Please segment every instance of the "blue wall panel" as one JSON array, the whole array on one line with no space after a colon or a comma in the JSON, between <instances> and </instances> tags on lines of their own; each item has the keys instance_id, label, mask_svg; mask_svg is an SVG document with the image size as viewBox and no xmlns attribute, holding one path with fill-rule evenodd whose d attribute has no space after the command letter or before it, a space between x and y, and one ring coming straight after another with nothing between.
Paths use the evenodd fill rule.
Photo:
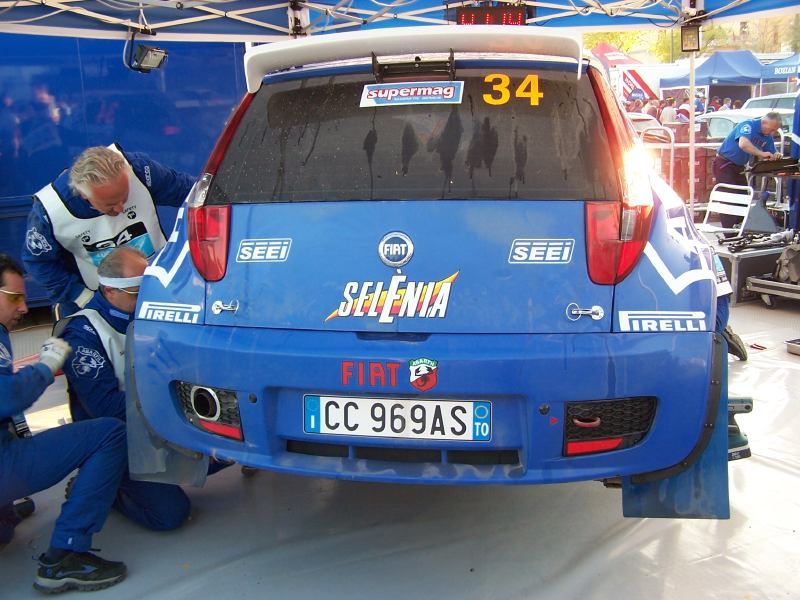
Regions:
<instances>
[{"instance_id":1,"label":"blue wall panel","mask_svg":"<svg viewBox=\"0 0 800 600\"><path fill-rule=\"evenodd\" d=\"M31 194L56 177L85 147L118 142L125 150L146 152L163 164L197 175L231 111L245 91L242 57L244 44L206 43L159 43L157 38L141 41L164 48L169 52L168 60L160 70L145 74L130 71L123 66L123 41L97 40L0 34L0 250L18 257ZM32 287L28 292L35 303L38 290Z\"/></svg>"}]
</instances>

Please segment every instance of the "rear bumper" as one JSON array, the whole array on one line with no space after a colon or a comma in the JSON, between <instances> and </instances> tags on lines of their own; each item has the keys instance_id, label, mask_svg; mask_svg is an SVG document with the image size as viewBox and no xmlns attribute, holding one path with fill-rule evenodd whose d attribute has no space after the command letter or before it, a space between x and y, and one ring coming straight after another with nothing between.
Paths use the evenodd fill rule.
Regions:
<instances>
[{"instance_id":1,"label":"rear bumper","mask_svg":"<svg viewBox=\"0 0 800 600\"><path fill-rule=\"evenodd\" d=\"M353 333L243 329L137 321L133 330L137 388L145 418L159 436L182 447L261 468L304 475L368 481L455 484L555 483L648 473L679 467L701 447L713 421L720 386L712 384L712 366L718 347L711 332L550 335L437 335L401 339L366 339ZM492 405L492 438L487 442L397 439L304 433L303 398L307 394L364 397L491 401ZM655 397L656 413L644 438L630 448L574 457L564 457L564 417L567 403L599 401L633 397ZM236 391L244 441L229 439L198 429L186 419L177 397L176 380ZM389 376L359 385L357 377L343 377L343 361L400 362L394 386ZM437 386L421 394L410 385L408 361L422 357L438 360ZM482 464L487 455L499 457L502 464Z\"/></svg>"}]
</instances>

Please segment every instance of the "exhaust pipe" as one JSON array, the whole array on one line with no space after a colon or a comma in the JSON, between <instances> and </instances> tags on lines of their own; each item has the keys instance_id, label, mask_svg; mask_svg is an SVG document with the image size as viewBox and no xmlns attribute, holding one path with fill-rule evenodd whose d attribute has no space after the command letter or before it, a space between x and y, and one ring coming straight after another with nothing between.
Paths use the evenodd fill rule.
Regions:
<instances>
[{"instance_id":1,"label":"exhaust pipe","mask_svg":"<svg viewBox=\"0 0 800 600\"><path fill-rule=\"evenodd\" d=\"M221 408L219 399L215 391L209 388L200 386L192 386L190 393L190 400L191 406L196 415L205 420L212 421L217 421L221 414Z\"/></svg>"}]
</instances>

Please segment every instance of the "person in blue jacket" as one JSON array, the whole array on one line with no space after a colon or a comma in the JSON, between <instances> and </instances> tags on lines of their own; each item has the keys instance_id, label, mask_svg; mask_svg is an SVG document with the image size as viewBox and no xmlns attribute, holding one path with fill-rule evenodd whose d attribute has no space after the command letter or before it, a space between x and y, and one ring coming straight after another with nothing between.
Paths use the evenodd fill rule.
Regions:
<instances>
[{"instance_id":1,"label":"person in blue jacket","mask_svg":"<svg viewBox=\"0 0 800 600\"><path fill-rule=\"evenodd\" d=\"M774 112L769 112L764 117L745 120L736 125L721 144L713 163L713 173L717 183L747 186L747 179L743 171L749 160L754 157L761 160L775 160L782 157L781 153L777 152L774 144L773 135L781 126L781 118L779 114ZM739 219L731 215L720 215L720 220L723 227L733 227Z\"/></svg>"},{"instance_id":2,"label":"person in blue jacket","mask_svg":"<svg viewBox=\"0 0 800 600\"><path fill-rule=\"evenodd\" d=\"M69 315L86 305L97 288L97 267L104 256L117 246L131 245L140 249L148 257L161 249L166 242L156 211L156 205L180 206L193 185L193 176L166 168L142 153L125 153L117 144L107 147L90 147L80 154L70 169L61 173L57 179L37 192L29 215L22 257L26 269L45 289L49 299L56 307L57 318Z\"/></svg>"},{"instance_id":3,"label":"person in blue jacket","mask_svg":"<svg viewBox=\"0 0 800 600\"><path fill-rule=\"evenodd\" d=\"M129 245L115 249L102 260L98 269L99 288L85 308L58 323L54 332L63 336L73 349L63 369L68 381L71 414L74 422L82 422L99 417L112 417L123 424L126 419L125 364L124 354L126 331L129 323L133 320L139 286L147 263L144 254L138 249ZM112 507L135 522L151 530L170 530L181 526L189 516L190 500L178 485L131 480L125 464L122 480Z\"/></svg>"},{"instance_id":4,"label":"person in blue jacket","mask_svg":"<svg viewBox=\"0 0 800 600\"><path fill-rule=\"evenodd\" d=\"M22 434L23 413L54 380L54 375L62 366L71 349L66 342L56 337L49 338L42 347L38 362L14 373L9 331L27 311L22 268L6 254L0 254L0 506L7 506L16 499L52 487L77 468L78 472L69 499L63 504L52 534L48 550L39 557L39 565L34 587L49 594L74 589L86 591L108 587L122 580L127 572L124 564L103 559L89 552L93 535L101 530L114 499L126 458L125 426L113 419L98 419L52 428L32 436Z\"/></svg>"}]
</instances>

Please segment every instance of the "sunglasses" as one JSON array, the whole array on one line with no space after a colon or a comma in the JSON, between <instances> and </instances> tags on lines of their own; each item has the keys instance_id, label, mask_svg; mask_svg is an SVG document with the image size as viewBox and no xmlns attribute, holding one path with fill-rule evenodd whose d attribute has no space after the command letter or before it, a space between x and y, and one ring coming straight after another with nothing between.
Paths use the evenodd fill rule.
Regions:
<instances>
[{"instance_id":1,"label":"sunglasses","mask_svg":"<svg viewBox=\"0 0 800 600\"><path fill-rule=\"evenodd\" d=\"M19 305L24 303L26 297L25 293L12 292L6 290L0 289L0 293L2 293L7 296L10 303L14 305Z\"/></svg>"},{"instance_id":2,"label":"sunglasses","mask_svg":"<svg viewBox=\"0 0 800 600\"><path fill-rule=\"evenodd\" d=\"M139 290L137 287L137 289L133 291L122 288L113 288L130 295L135 296L139 294Z\"/></svg>"}]
</instances>

